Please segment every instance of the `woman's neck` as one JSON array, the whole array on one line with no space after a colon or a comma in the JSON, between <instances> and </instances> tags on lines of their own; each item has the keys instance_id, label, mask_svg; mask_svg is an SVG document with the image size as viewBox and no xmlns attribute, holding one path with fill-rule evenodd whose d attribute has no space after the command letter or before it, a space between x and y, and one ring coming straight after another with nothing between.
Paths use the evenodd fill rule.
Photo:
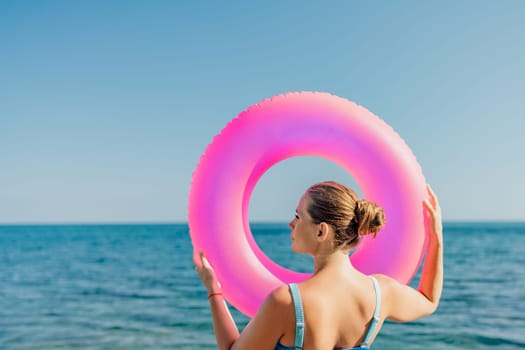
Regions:
<instances>
[{"instance_id":1,"label":"woman's neck","mask_svg":"<svg viewBox=\"0 0 525 350\"><path fill-rule=\"evenodd\" d=\"M316 274L323 270L332 269L344 269L353 268L349 260L348 251L337 249L335 251L327 252L320 252L314 255L314 274Z\"/></svg>"}]
</instances>

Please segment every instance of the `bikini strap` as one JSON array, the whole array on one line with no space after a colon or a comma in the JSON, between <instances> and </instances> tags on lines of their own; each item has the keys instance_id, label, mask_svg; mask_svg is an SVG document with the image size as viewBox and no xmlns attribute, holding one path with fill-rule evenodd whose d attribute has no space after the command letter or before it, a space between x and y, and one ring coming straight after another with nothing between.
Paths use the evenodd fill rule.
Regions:
<instances>
[{"instance_id":1,"label":"bikini strap","mask_svg":"<svg viewBox=\"0 0 525 350\"><path fill-rule=\"evenodd\" d=\"M295 349L302 349L304 338L304 320L303 307L301 297L297 285L292 282L289 286L291 293L294 305L296 322L295 339Z\"/></svg>"},{"instance_id":2,"label":"bikini strap","mask_svg":"<svg viewBox=\"0 0 525 350\"><path fill-rule=\"evenodd\" d=\"M381 292L379 284L376 278L372 276L368 276L372 279L374 287L376 298L376 304L373 317L371 321L368 329L361 346L368 346L371 338L374 333L376 328L379 323L380 319L381 296Z\"/></svg>"}]
</instances>

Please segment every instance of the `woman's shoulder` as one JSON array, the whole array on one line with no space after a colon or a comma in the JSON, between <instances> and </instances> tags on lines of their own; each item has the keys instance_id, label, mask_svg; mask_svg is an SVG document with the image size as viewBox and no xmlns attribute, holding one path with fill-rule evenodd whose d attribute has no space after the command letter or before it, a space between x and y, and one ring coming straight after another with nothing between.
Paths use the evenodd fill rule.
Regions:
<instances>
[{"instance_id":1,"label":"woman's shoulder","mask_svg":"<svg viewBox=\"0 0 525 350\"><path fill-rule=\"evenodd\" d=\"M381 290L385 290L385 291L400 284L397 280L387 275L381 274L372 274L374 275L369 275L375 278L378 282L381 288Z\"/></svg>"},{"instance_id":2,"label":"woman's shoulder","mask_svg":"<svg viewBox=\"0 0 525 350\"><path fill-rule=\"evenodd\" d=\"M266 299L266 303L273 306L280 307L291 305L293 302L288 285L283 285L276 288L270 293Z\"/></svg>"},{"instance_id":3,"label":"woman's shoulder","mask_svg":"<svg viewBox=\"0 0 525 350\"><path fill-rule=\"evenodd\" d=\"M386 315L390 314L391 304L399 304L399 296L407 290L414 290L409 286L405 285L393 278L387 275L381 274L374 274L373 277L375 277L379 284L382 302L382 313Z\"/></svg>"},{"instance_id":4,"label":"woman's shoulder","mask_svg":"<svg viewBox=\"0 0 525 350\"><path fill-rule=\"evenodd\" d=\"M287 321L294 319L294 310L292 297L290 293L288 285L285 285L278 287L269 293L259 311L259 313L269 315L276 320L283 321L285 325Z\"/></svg>"}]
</instances>

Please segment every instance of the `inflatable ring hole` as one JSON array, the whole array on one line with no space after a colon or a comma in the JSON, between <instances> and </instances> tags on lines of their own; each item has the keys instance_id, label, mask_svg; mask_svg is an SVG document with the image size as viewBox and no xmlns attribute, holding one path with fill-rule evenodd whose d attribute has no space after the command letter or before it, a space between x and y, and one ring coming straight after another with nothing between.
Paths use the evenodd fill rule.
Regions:
<instances>
[{"instance_id":1,"label":"inflatable ring hole","mask_svg":"<svg viewBox=\"0 0 525 350\"><path fill-rule=\"evenodd\" d=\"M333 180L344 184L356 191L362 199L362 192L355 179L344 169L336 163L319 157L300 156L290 158L277 163L264 173L254 188L249 204L248 213L250 229L257 245L272 261L287 269L298 272L309 273L313 270L313 260L309 256L295 253L291 250L290 231L288 227L288 222L293 219L298 201L301 196L308 187L315 183L328 180Z\"/></svg>"}]
</instances>

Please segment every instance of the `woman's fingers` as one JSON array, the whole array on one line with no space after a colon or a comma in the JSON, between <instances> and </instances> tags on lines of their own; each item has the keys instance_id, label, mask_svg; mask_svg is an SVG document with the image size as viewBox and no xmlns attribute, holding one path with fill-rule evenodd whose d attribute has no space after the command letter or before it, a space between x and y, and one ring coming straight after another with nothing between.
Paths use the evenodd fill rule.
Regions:
<instances>
[{"instance_id":1,"label":"woman's fingers","mask_svg":"<svg viewBox=\"0 0 525 350\"><path fill-rule=\"evenodd\" d=\"M200 254L199 254L195 251L194 250L193 259L194 265L198 268L202 266L201 257L200 259Z\"/></svg>"},{"instance_id":2,"label":"woman's fingers","mask_svg":"<svg viewBox=\"0 0 525 350\"><path fill-rule=\"evenodd\" d=\"M435 209L437 206L437 198L430 185L428 183L427 186L427 192L429 196L430 200L430 202Z\"/></svg>"},{"instance_id":3,"label":"woman's fingers","mask_svg":"<svg viewBox=\"0 0 525 350\"><path fill-rule=\"evenodd\" d=\"M427 186L427 190L429 197L429 202L431 205L434 214L440 214L440 210L441 211L438 199L436 195L428 183Z\"/></svg>"},{"instance_id":4,"label":"woman's fingers","mask_svg":"<svg viewBox=\"0 0 525 350\"><path fill-rule=\"evenodd\" d=\"M434 207L433 206L427 198L426 200L423 201L425 202L423 202L428 211L433 215L434 215L435 211Z\"/></svg>"},{"instance_id":5,"label":"woman's fingers","mask_svg":"<svg viewBox=\"0 0 525 350\"><path fill-rule=\"evenodd\" d=\"M204 269L212 270L211 266L204 254L204 252L199 250L199 253L195 252L193 255L193 261L197 270L200 271Z\"/></svg>"},{"instance_id":6,"label":"woman's fingers","mask_svg":"<svg viewBox=\"0 0 525 350\"><path fill-rule=\"evenodd\" d=\"M436 236L439 241L442 240L442 234L441 211L437 197L429 185L427 183L427 190L429 198L423 201L424 205L427 210L429 219L433 234Z\"/></svg>"},{"instance_id":7,"label":"woman's fingers","mask_svg":"<svg viewBox=\"0 0 525 350\"><path fill-rule=\"evenodd\" d=\"M217 281L214 270L203 252L199 251L194 253L193 259L196 266L196 270L201 280L205 286L209 291L220 290L221 286L219 282Z\"/></svg>"},{"instance_id":8,"label":"woman's fingers","mask_svg":"<svg viewBox=\"0 0 525 350\"><path fill-rule=\"evenodd\" d=\"M211 269L211 266L209 262L206 257L205 258L204 251L203 253L201 250L200 255L202 266L208 269Z\"/></svg>"}]
</instances>

